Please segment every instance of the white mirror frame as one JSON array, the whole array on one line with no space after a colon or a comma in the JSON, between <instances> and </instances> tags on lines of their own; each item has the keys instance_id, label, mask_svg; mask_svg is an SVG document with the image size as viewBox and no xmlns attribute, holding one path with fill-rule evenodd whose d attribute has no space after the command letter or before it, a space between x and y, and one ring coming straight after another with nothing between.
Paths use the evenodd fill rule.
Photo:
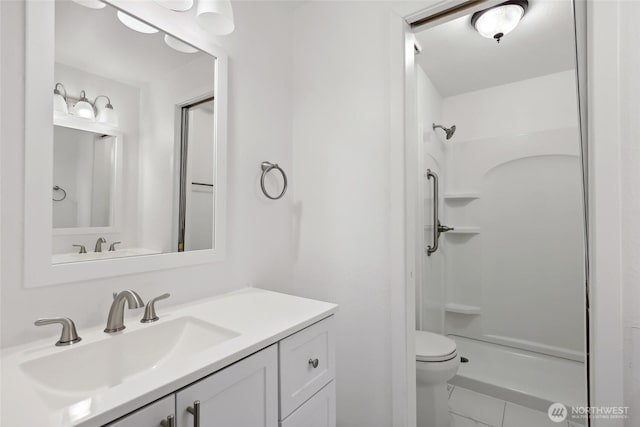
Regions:
<instances>
[{"instance_id":1,"label":"white mirror frame","mask_svg":"<svg viewBox=\"0 0 640 427\"><path fill-rule=\"evenodd\" d=\"M196 31L197 25L188 25L188 16L178 17L161 8L151 9L148 2L132 2L124 0L109 0L105 2L140 19L172 36L185 41L216 58L214 89L216 95L214 111L215 129L215 183L216 187L214 207L213 249L61 264L52 264L52 209L51 194L53 170L53 110L51 97L54 84L55 1L26 0L26 11L25 124L24 282L24 286L29 288L132 274L216 262L224 259L226 248L226 166L227 124L227 54Z\"/></svg>"},{"instance_id":2,"label":"white mirror frame","mask_svg":"<svg viewBox=\"0 0 640 427\"><path fill-rule=\"evenodd\" d=\"M71 118L64 118L55 116L53 121L54 125L60 127L111 136L115 138L115 169L110 193L110 200L112 201L110 226L58 228L52 228L53 236L85 235L102 234L110 234L119 232L122 223L123 205L122 201L123 183L123 134L118 131L100 124L88 122L82 124L81 119L75 120Z\"/></svg>"}]
</instances>

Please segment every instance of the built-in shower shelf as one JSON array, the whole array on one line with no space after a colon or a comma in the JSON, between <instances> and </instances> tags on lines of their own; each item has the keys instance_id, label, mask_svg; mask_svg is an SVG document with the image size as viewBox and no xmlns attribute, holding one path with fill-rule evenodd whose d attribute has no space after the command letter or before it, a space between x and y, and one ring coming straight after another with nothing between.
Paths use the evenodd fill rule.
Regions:
<instances>
[{"instance_id":1,"label":"built-in shower shelf","mask_svg":"<svg viewBox=\"0 0 640 427\"><path fill-rule=\"evenodd\" d=\"M480 197L480 193L474 192L461 192L459 193L445 193L443 197L445 198L443 199L456 200L468 200L479 199Z\"/></svg>"},{"instance_id":2,"label":"built-in shower shelf","mask_svg":"<svg viewBox=\"0 0 640 427\"><path fill-rule=\"evenodd\" d=\"M445 305L445 311L455 313L469 315L477 315L481 313L481 308L477 306L466 305L462 304L449 303Z\"/></svg>"},{"instance_id":3,"label":"built-in shower shelf","mask_svg":"<svg viewBox=\"0 0 640 427\"><path fill-rule=\"evenodd\" d=\"M454 226L454 230L449 231L444 234L479 234L480 232L480 227L466 226Z\"/></svg>"}]
</instances>

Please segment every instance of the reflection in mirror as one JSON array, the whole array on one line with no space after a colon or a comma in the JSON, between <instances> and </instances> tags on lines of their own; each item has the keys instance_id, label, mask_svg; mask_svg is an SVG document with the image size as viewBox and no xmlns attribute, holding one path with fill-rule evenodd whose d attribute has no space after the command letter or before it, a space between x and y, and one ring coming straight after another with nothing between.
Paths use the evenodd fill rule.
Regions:
<instances>
[{"instance_id":1,"label":"reflection in mirror","mask_svg":"<svg viewBox=\"0 0 640 427\"><path fill-rule=\"evenodd\" d=\"M53 228L52 260L53 264L162 253L214 249L215 166L214 89L216 58L129 16L109 5L101 9L93 9L68 0L55 0L55 58L54 125ZM97 243L103 237L107 244ZM79 253L82 245L87 253Z\"/></svg>"},{"instance_id":2,"label":"reflection in mirror","mask_svg":"<svg viewBox=\"0 0 640 427\"><path fill-rule=\"evenodd\" d=\"M53 225L54 229L104 227L108 227L113 224L114 208L112 199L116 181L116 136L90 132L54 125L54 166Z\"/></svg>"},{"instance_id":3,"label":"reflection in mirror","mask_svg":"<svg viewBox=\"0 0 640 427\"><path fill-rule=\"evenodd\" d=\"M179 223L180 227L178 247L179 251L211 248L213 233L213 223L214 167L213 163L214 155L213 123L214 103L212 98L208 98L182 108L181 158L184 160L181 166L180 199L180 214Z\"/></svg>"}]
</instances>

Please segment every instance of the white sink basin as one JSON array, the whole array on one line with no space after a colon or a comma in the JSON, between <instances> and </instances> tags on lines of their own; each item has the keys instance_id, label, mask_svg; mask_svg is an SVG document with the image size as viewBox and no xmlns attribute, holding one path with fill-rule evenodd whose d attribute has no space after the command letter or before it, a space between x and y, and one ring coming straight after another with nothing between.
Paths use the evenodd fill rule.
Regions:
<instances>
[{"instance_id":1,"label":"white sink basin","mask_svg":"<svg viewBox=\"0 0 640 427\"><path fill-rule=\"evenodd\" d=\"M35 382L46 396L51 407L59 407L67 405L102 390L112 388L152 370L171 366L185 361L188 357L240 335L236 332L190 317L183 317L154 325L149 325L134 331L127 331L107 337L96 342L81 342L61 352L25 362L20 366L27 376Z\"/></svg>"}]
</instances>

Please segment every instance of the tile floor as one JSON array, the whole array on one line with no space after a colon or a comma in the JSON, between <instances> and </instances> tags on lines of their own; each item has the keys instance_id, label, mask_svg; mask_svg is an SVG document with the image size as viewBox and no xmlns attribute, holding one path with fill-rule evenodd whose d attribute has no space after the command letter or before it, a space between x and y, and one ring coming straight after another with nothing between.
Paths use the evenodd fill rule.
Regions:
<instances>
[{"instance_id":1,"label":"tile floor","mask_svg":"<svg viewBox=\"0 0 640 427\"><path fill-rule=\"evenodd\" d=\"M566 421L561 423L552 422L548 417L546 412L541 412L459 387L448 385L449 395L449 408L453 418L452 427L580 427L584 426Z\"/></svg>"}]
</instances>

